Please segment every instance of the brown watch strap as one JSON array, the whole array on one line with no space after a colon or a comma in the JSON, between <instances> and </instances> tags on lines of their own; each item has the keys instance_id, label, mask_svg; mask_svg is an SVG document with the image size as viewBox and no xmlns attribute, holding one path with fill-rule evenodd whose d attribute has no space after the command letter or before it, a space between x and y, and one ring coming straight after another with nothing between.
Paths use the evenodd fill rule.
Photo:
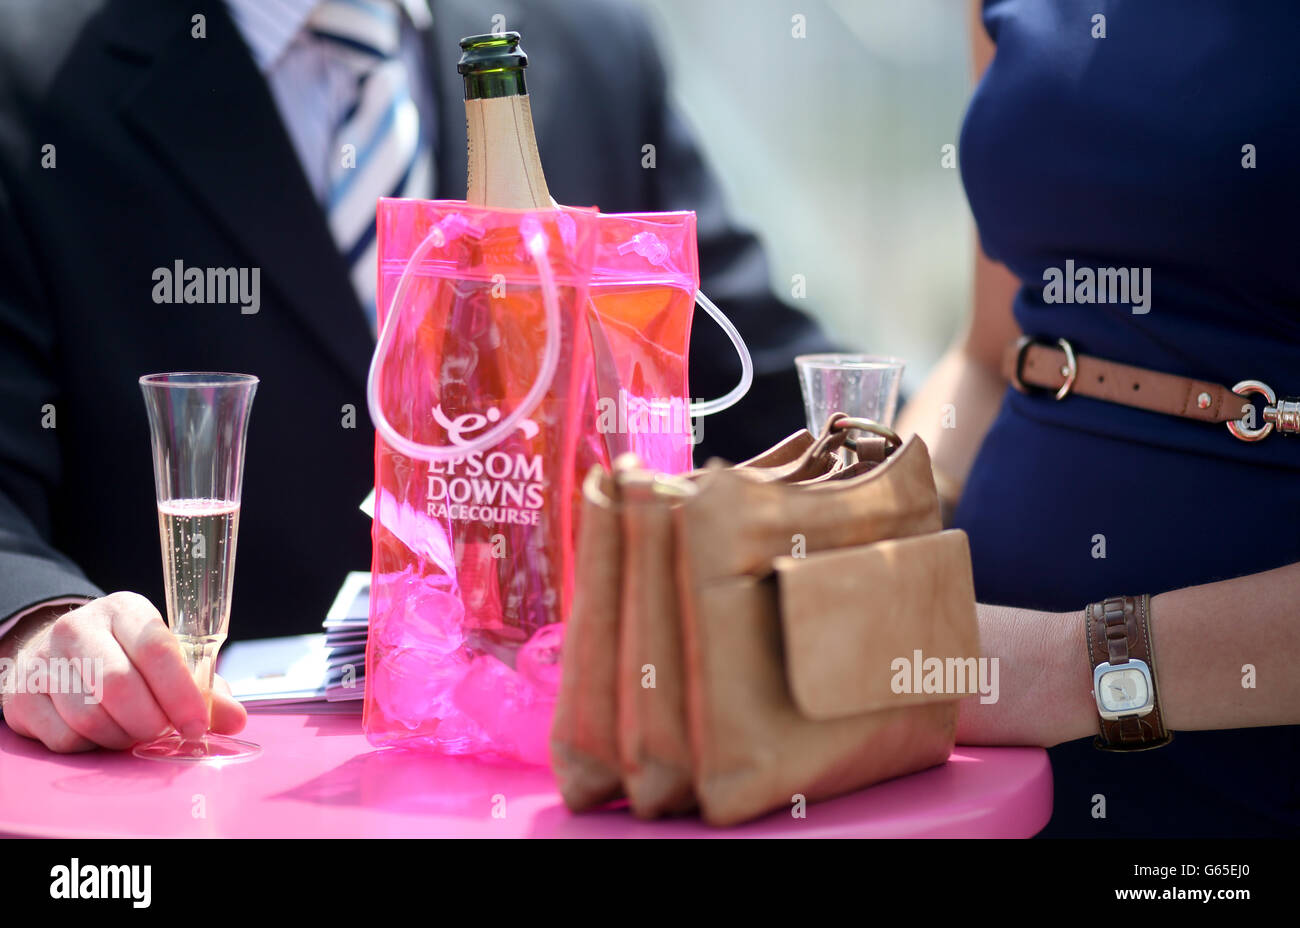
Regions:
<instances>
[{"instance_id":1,"label":"brown watch strap","mask_svg":"<svg viewBox=\"0 0 1300 928\"><path fill-rule=\"evenodd\" d=\"M1210 423L1221 423L1241 418L1251 401L1220 384L1145 369L1077 353L1074 357L1075 379L1067 392L1118 404ZM1070 369L1070 358L1061 346L1041 342L1017 343L1009 345L1003 356L1003 373L1012 384L1023 391L1027 385L1058 392L1067 383Z\"/></svg>"},{"instance_id":2,"label":"brown watch strap","mask_svg":"<svg viewBox=\"0 0 1300 928\"><path fill-rule=\"evenodd\" d=\"M1088 606L1085 615L1090 668L1106 663L1123 664L1131 659L1144 661L1150 670L1153 704L1153 710L1144 716L1130 716L1114 720L1099 717L1099 736L1094 744L1099 748L1109 750L1144 750L1162 746L1172 741L1173 735L1165 727L1160 706L1150 626L1150 596L1144 595L1111 598Z\"/></svg>"}]
</instances>

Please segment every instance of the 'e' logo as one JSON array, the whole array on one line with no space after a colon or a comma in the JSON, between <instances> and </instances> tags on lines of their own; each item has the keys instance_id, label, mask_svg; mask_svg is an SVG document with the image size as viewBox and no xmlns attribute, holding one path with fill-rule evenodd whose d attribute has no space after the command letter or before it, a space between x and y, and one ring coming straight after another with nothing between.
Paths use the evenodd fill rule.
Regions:
<instances>
[{"instance_id":1,"label":"'e' logo","mask_svg":"<svg viewBox=\"0 0 1300 928\"><path fill-rule=\"evenodd\" d=\"M447 431L450 441L456 445L467 445L473 438L472 433L480 431L489 424L499 421L501 414L495 406L488 409L486 414L470 413L463 414L450 421L443 412L439 404L432 409L435 420ZM530 439L536 436L540 429L534 421L525 417L519 421L519 429L523 431L525 438Z\"/></svg>"}]
</instances>

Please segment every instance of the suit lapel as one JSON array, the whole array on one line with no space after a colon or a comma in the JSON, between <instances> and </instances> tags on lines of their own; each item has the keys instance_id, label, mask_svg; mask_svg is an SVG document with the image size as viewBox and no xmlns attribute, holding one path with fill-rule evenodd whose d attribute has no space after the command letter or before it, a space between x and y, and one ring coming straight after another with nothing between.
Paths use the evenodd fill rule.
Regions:
<instances>
[{"instance_id":1,"label":"suit lapel","mask_svg":"<svg viewBox=\"0 0 1300 928\"><path fill-rule=\"evenodd\" d=\"M358 388L363 388L373 340L323 213L310 188L268 88L222 4L208 5L206 38L191 38L191 11L160 2L150 16L110 18L109 49L148 63L141 81L121 101L121 116L161 163L198 200L224 233L261 271L261 280L277 292L281 303Z\"/></svg>"}]
</instances>

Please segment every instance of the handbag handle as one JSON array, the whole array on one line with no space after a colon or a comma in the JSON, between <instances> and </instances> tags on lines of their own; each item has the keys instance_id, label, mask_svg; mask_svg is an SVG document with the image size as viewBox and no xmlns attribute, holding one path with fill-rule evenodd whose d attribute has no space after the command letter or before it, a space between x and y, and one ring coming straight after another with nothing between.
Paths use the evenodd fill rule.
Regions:
<instances>
[{"instance_id":1,"label":"handbag handle","mask_svg":"<svg viewBox=\"0 0 1300 928\"><path fill-rule=\"evenodd\" d=\"M731 391L715 399L690 403L690 417L700 417L716 414L736 404L748 393L753 381L753 365L752 358L742 337L730 319L700 290L696 291L696 302L723 330L737 351L742 367L741 379Z\"/></svg>"},{"instance_id":2,"label":"handbag handle","mask_svg":"<svg viewBox=\"0 0 1300 928\"><path fill-rule=\"evenodd\" d=\"M432 249L444 247L458 236L467 223L454 214L439 222L414 251L400 275L369 369L367 381L367 403L372 421L386 444L403 455L422 461L445 461L492 448L538 407L553 379L558 366L561 344L561 316L555 278L547 254L548 240L536 218L527 215L522 219L520 229L526 248L536 265L544 304L547 334L541 368L536 379L520 404L491 428L461 444L451 445L427 445L401 435L384 414L379 394L379 378L383 359L415 267Z\"/></svg>"}]
</instances>

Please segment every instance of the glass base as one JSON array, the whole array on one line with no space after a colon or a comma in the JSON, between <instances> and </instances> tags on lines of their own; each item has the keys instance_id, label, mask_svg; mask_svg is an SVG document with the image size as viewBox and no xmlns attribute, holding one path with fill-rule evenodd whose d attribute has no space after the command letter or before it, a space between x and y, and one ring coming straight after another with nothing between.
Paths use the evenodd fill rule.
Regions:
<instances>
[{"instance_id":1,"label":"glass base","mask_svg":"<svg viewBox=\"0 0 1300 928\"><path fill-rule=\"evenodd\" d=\"M253 743L209 732L197 740L187 741L177 732L153 742L138 744L131 750L134 757L176 763L201 763L224 764L244 762L258 757L262 752L261 747Z\"/></svg>"}]
</instances>

